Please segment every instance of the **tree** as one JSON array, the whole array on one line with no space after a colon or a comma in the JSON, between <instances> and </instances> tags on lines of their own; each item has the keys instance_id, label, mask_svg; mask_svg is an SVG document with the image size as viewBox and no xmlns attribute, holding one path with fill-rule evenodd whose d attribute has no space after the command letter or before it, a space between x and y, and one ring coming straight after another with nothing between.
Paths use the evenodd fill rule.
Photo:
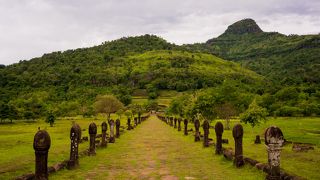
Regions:
<instances>
[{"instance_id":1,"label":"tree","mask_svg":"<svg viewBox=\"0 0 320 180\"><path fill-rule=\"evenodd\" d=\"M55 116L53 114L49 114L47 117L47 121L50 125L52 128L55 121Z\"/></svg>"},{"instance_id":2,"label":"tree","mask_svg":"<svg viewBox=\"0 0 320 180\"><path fill-rule=\"evenodd\" d=\"M124 113L123 109L119 109L116 113L117 114L119 119L121 119L121 115Z\"/></svg>"},{"instance_id":3,"label":"tree","mask_svg":"<svg viewBox=\"0 0 320 180\"><path fill-rule=\"evenodd\" d=\"M249 107L244 113L240 114L240 120L246 124L249 123L253 128L256 125L260 124L261 121L265 121L268 114L268 113L266 109L267 108L263 108L259 106L256 102L256 100L252 100L254 101L249 105Z\"/></svg>"},{"instance_id":4,"label":"tree","mask_svg":"<svg viewBox=\"0 0 320 180\"><path fill-rule=\"evenodd\" d=\"M123 108L123 105L115 96L111 95L105 95L103 96L98 96L95 103L94 104L95 109L96 113L106 113L108 117L109 120L110 118L111 113L115 113L116 112L120 109Z\"/></svg>"},{"instance_id":5,"label":"tree","mask_svg":"<svg viewBox=\"0 0 320 180\"><path fill-rule=\"evenodd\" d=\"M225 130L226 128L226 130L230 130L230 118L235 115L237 114L235 113L237 113L235 108L232 103L227 102L225 103L224 103L220 105L216 106L215 110L217 115L222 119L224 119L226 122Z\"/></svg>"}]
</instances>

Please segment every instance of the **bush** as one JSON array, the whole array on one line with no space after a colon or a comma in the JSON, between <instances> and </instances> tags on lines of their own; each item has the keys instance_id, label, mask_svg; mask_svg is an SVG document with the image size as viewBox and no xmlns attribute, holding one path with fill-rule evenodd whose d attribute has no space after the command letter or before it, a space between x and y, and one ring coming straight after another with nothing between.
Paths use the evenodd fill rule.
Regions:
<instances>
[{"instance_id":1,"label":"bush","mask_svg":"<svg viewBox=\"0 0 320 180\"><path fill-rule=\"evenodd\" d=\"M303 112L303 110L297 107L287 106L283 106L281 107L277 110L275 111L277 116L302 116Z\"/></svg>"}]
</instances>

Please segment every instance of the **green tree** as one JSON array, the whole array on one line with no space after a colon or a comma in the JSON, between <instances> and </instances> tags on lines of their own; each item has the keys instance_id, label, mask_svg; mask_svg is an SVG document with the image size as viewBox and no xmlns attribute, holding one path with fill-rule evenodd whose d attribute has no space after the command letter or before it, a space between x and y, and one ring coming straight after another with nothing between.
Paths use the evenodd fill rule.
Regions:
<instances>
[{"instance_id":1,"label":"green tree","mask_svg":"<svg viewBox=\"0 0 320 180\"><path fill-rule=\"evenodd\" d=\"M249 105L249 107L244 113L240 114L240 120L246 124L248 123L253 127L261 123L261 121L265 121L268 114L267 110L266 109L259 106L256 102L256 100L252 100L254 101Z\"/></svg>"},{"instance_id":2,"label":"green tree","mask_svg":"<svg viewBox=\"0 0 320 180\"><path fill-rule=\"evenodd\" d=\"M115 113L116 112L120 109L124 107L123 105L115 96L111 95L104 95L102 96L98 96L95 103L94 102L95 111L98 113L106 113L108 118L109 120L110 118L111 113Z\"/></svg>"}]
</instances>

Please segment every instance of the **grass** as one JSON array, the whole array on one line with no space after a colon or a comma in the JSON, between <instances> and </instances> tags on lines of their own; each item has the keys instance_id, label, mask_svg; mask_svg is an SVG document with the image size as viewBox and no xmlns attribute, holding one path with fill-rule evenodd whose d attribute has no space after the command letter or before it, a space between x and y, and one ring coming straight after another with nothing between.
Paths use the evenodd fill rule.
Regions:
<instances>
[{"instance_id":1,"label":"grass","mask_svg":"<svg viewBox=\"0 0 320 180\"><path fill-rule=\"evenodd\" d=\"M187 136L168 126L159 120L152 118L131 132L125 130L120 139L116 139L116 144L108 144L108 149L98 149L96 157L84 157L80 159L80 168L72 171L64 170L51 176L50 179L96 179L108 177L116 179L123 179L134 178L138 179L152 177L156 179L168 177L184 179L186 177L194 177L204 179L222 179L226 177L230 179L264 179L265 174L249 166L239 169L234 168L231 162L226 160L220 156L215 156L213 148L203 148L201 143L194 143L194 138L191 134ZM95 118L85 118L79 117L59 119L53 128L41 120L33 122L17 122L13 124L4 124L0 125L0 179L7 179L27 173L34 172L34 151L32 145L34 135L39 127L48 131L51 137L52 143L49 153L49 166L69 158L69 143L70 145L69 133L72 121L75 121L84 129L83 136L88 136L87 128L91 122L95 122L98 126L98 133L101 133L100 125L105 118L102 115ZM311 179L320 179L318 171L318 167L320 167L320 135L317 134L320 127L320 118L271 118L265 123L253 128L244 124L244 137L243 141L244 147L244 156L250 157L261 162L267 162L267 155L265 145L261 144L257 145L253 143L255 135L259 134L263 138L264 129L272 125L276 125L282 129L284 135L287 140L316 144L315 149L308 153L304 152L293 152L291 144L284 147L281 156L281 166L285 171ZM233 139L231 130L225 130L222 137L229 139L229 144L223 144L224 147L234 147ZM88 142L80 144L80 152L88 148ZM215 140L215 133L211 128L209 136ZM126 125L126 120L124 116L121 120L122 125ZM239 121L233 119L231 127ZM194 128L192 123L189 123L189 129ZM210 124L214 125L216 121Z\"/></svg>"},{"instance_id":2,"label":"grass","mask_svg":"<svg viewBox=\"0 0 320 180\"><path fill-rule=\"evenodd\" d=\"M284 146L281 155L281 168L290 173L305 177L308 179L320 179L320 175L318 171L318 167L320 167L320 133L312 133L320 129L320 118L270 118L267 122L253 128L250 125L242 124L244 128L243 145L243 150L244 156L250 157L257 160L261 162L267 163L267 155L266 148L263 140L261 144L254 144L255 136L259 134L262 139L264 138L264 132L266 128L272 125L278 126L282 131L284 135L287 140L295 142L310 143L315 144L315 149L308 152L293 152L291 144ZM226 130L225 130L223 134L223 138L229 140L229 144L223 144L224 147L230 147L234 149L234 142L232 134L232 130ZM214 129L210 129L210 133L209 136L215 140L216 140ZM240 122L237 120L233 120L231 123L231 129L232 129L233 125ZM189 128L194 128L193 124L189 122ZM216 122L215 120L211 124L213 127Z\"/></svg>"},{"instance_id":3,"label":"grass","mask_svg":"<svg viewBox=\"0 0 320 180\"><path fill-rule=\"evenodd\" d=\"M201 143L195 143L190 138L191 136L186 137L180 132L175 131L164 123L153 116L133 131L124 135L113 144L106 149L98 149L96 157L87 157L80 159L80 168L71 171L67 170L63 170L50 176L50 179L141 179L183 179L187 178L208 179L264 179L265 174L255 169L248 166L238 169L233 166L232 162L224 160L221 156L215 156L212 148L203 148Z\"/></svg>"}]
</instances>

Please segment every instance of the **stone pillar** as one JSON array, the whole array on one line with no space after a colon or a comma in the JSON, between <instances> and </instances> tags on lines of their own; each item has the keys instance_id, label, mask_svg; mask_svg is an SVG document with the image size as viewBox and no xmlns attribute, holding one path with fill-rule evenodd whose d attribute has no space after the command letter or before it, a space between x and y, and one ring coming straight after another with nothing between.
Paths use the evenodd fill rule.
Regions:
<instances>
[{"instance_id":1,"label":"stone pillar","mask_svg":"<svg viewBox=\"0 0 320 180\"><path fill-rule=\"evenodd\" d=\"M203 124L204 136L203 146L205 147L209 147L209 131L210 125L208 120L204 120Z\"/></svg>"},{"instance_id":2,"label":"stone pillar","mask_svg":"<svg viewBox=\"0 0 320 180\"><path fill-rule=\"evenodd\" d=\"M105 121L101 124L102 132L102 136L101 147L107 147L106 135L107 127L108 127L106 122Z\"/></svg>"},{"instance_id":3,"label":"stone pillar","mask_svg":"<svg viewBox=\"0 0 320 180\"><path fill-rule=\"evenodd\" d=\"M138 124L138 122L137 117L134 117L134 122L136 127Z\"/></svg>"},{"instance_id":4,"label":"stone pillar","mask_svg":"<svg viewBox=\"0 0 320 180\"><path fill-rule=\"evenodd\" d=\"M270 170L266 178L268 180L280 180L280 156L283 143L284 143L284 139L282 131L279 128L275 126L270 126L265 132L265 143L267 147L268 157L268 162Z\"/></svg>"},{"instance_id":5,"label":"stone pillar","mask_svg":"<svg viewBox=\"0 0 320 180\"><path fill-rule=\"evenodd\" d=\"M34 138L33 147L35 151L35 157L36 155L35 162L36 163L35 170L35 179L38 180L47 180L48 178L48 169L47 164L48 156L48 152L51 145L51 140L49 134L44 130L40 130L35 134Z\"/></svg>"},{"instance_id":6,"label":"stone pillar","mask_svg":"<svg viewBox=\"0 0 320 180\"><path fill-rule=\"evenodd\" d=\"M96 153L95 148L96 148L95 144L95 140L97 132L97 127L95 123L91 123L89 126L90 143L90 145L88 155L91 156L95 155Z\"/></svg>"},{"instance_id":7,"label":"stone pillar","mask_svg":"<svg viewBox=\"0 0 320 180\"><path fill-rule=\"evenodd\" d=\"M184 119L184 135L188 135L188 120L186 119Z\"/></svg>"},{"instance_id":8,"label":"stone pillar","mask_svg":"<svg viewBox=\"0 0 320 180\"><path fill-rule=\"evenodd\" d=\"M221 154L223 153L222 148L222 136L224 129L223 124L221 122L217 122L215 126L216 140L216 149L215 153L217 154Z\"/></svg>"},{"instance_id":9,"label":"stone pillar","mask_svg":"<svg viewBox=\"0 0 320 180\"><path fill-rule=\"evenodd\" d=\"M194 122L195 130L195 142L200 141L200 131L199 130L200 126L200 122L197 118Z\"/></svg>"},{"instance_id":10,"label":"stone pillar","mask_svg":"<svg viewBox=\"0 0 320 180\"><path fill-rule=\"evenodd\" d=\"M178 120L178 131L181 131L181 123L182 119L180 117Z\"/></svg>"},{"instance_id":11,"label":"stone pillar","mask_svg":"<svg viewBox=\"0 0 320 180\"><path fill-rule=\"evenodd\" d=\"M127 130L131 130L131 119L129 118L127 119L127 123L128 127Z\"/></svg>"},{"instance_id":12,"label":"stone pillar","mask_svg":"<svg viewBox=\"0 0 320 180\"><path fill-rule=\"evenodd\" d=\"M109 120L110 130L110 134L109 141L110 143L114 143L115 142L114 133L114 120L110 119L112 120Z\"/></svg>"},{"instance_id":13,"label":"stone pillar","mask_svg":"<svg viewBox=\"0 0 320 180\"><path fill-rule=\"evenodd\" d=\"M174 128L177 128L177 118L174 118Z\"/></svg>"},{"instance_id":14,"label":"stone pillar","mask_svg":"<svg viewBox=\"0 0 320 180\"><path fill-rule=\"evenodd\" d=\"M235 155L234 164L237 166L235 167L240 167L244 165L243 154L242 140L243 136L243 128L241 124L238 124L234 126L233 131L233 135L235 143Z\"/></svg>"},{"instance_id":15,"label":"stone pillar","mask_svg":"<svg viewBox=\"0 0 320 180\"><path fill-rule=\"evenodd\" d=\"M173 126L173 117L170 117L170 126Z\"/></svg>"},{"instance_id":16,"label":"stone pillar","mask_svg":"<svg viewBox=\"0 0 320 180\"><path fill-rule=\"evenodd\" d=\"M120 121L118 118L116 121L116 137L119 138L120 136Z\"/></svg>"},{"instance_id":17,"label":"stone pillar","mask_svg":"<svg viewBox=\"0 0 320 180\"><path fill-rule=\"evenodd\" d=\"M138 112L138 124L141 124L141 112Z\"/></svg>"},{"instance_id":18,"label":"stone pillar","mask_svg":"<svg viewBox=\"0 0 320 180\"><path fill-rule=\"evenodd\" d=\"M261 144L261 140L259 135L256 135L255 144Z\"/></svg>"},{"instance_id":19,"label":"stone pillar","mask_svg":"<svg viewBox=\"0 0 320 180\"><path fill-rule=\"evenodd\" d=\"M70 154L70 158L68 162L67 167L68 169L72 169L79 165L78 157L78 151L79 143L81 139L81 129L79 125L75 124L71 127L70 133L71 145Z\"/></svg>"}]
</instances>

